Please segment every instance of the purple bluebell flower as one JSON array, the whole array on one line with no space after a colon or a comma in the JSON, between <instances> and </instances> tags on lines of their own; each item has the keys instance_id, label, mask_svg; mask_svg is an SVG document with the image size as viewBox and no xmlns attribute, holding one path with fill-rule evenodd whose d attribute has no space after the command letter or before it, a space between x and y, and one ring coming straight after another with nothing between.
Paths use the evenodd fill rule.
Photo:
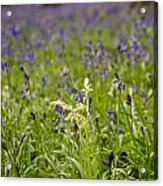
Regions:
<instances>
[{"instance_id":1,"label":"purple bluebell flower","mask_svg":"<svg viewBox=\"0 0 163 186\"><path fill-rule=\"evenodd\" d=\"M75 102L78 103L83 103L84 102L85 92L80 92L80 94L79 92L75 98Z\"/></svg>"},{"instance_id":2,"label":"purple bluebell flower","mask_svg":"<svg viewBox=\"0 0 163 186\"><path fill-rule=\"evenodd\" d=\"M112 120L115 125L117 124L117 113L110 108L107 110L107 114L111 120Z\"/></svg>"},{"instance_id":3,"label":"purple bluebell flower","mask_svg":"<svg viewBox=\"0 0 163 186\"><path fill-rule=\"evenodd\" d=\"M108 156L108 159L104 160L102 160L103 164L108 167L112 167L110 166L112 165L115 158L115 153L114 152L110 152Z\"/></svg>"},{"instance_id":4,"label":"purple bluebell flower","mask_svg":"<svg viewBox=\"0 0 163 186\"><path fill-rule=\"evenodd\" d=\"M98 61L103 61L104 57L104 53L101 51L100 50L97 54L97 57Z\"/></svg>"},{"instance_id":5,"label":"purple bluebell flower","mask_svg":"<svg viewBox=\"0 0 163 186\"><path fill-rule=\"evenodd\" d=\"M107 112L108 116L111 117L114 111L113 110L109 108Z\"/></svg>"},{"instance_id":6,"label":"purple bluebell flower","mask_svg":"<svg viewBox=\"0 0 163 186\"><path fill-rule=\"evenodd\" d=\"M18 25L16 25L12 27L11 32L12 36L14 37L18 36L21 32L20 26Z\"/></svg>"},{"instance_id":7,"label":"purple bluebell flower","mask_svg":"<svg viewBox=\"0 0 163 186\"><path fill-rule=\"evenodd\" d=\"M67 86L65 86L65 90L70 94L72 93L72 88L71 88Z\"/></svg>"},{"instance_id":8,"label":"purple bluebell flower","mask_svg":"<svg viewBox=\"0 0 163 186\"><path fill-rule=\"evenodd\" d=\"M29 52L25 57L24 59L27 61L34 61L35 57L33 52Z\"/></svg>"},{"instance_id":9,"label":"purple bluebell flower","mask_svg":"<svg viewBox=\"0 0 163 186\"><path fill-rule=\"evenodd\" d=\"M143 19L139 19L141 20L137 20L135 23L135 28L139 30L142 29L146 28L145 20Z\"/></svg>"},{"instance_id":10,"label":"purple bluebell flower","mask_svg":"<svg viewBox=\"0 0 163 186\"><path fill-rule=\"evenodd\" d=\"M108 167L110 167L110 163L109 160L104 160L106 159L102 160L103 164Z\"/></svg>"},{"instance_id":11,"label":"purple bluebell flower","mask_svg":"<svg viewBox=\"0 0 163 186\"><path fill-rule=\"evenodd\" d=\"M142 51L142 49L140 43L139 43L136 41L135 40L132 44L132 53L135 55L141 55Z\"/></svg>"},{"instance_id":12,"label":"purple bluebell flower","mask_svg":"<svg viewBox=\"0 0 163 186\"><path fill-rule=\"evenodd\" d=\"M7 48L7 49L6 53L8 57L11 57L13 54L13 50L11 48Z\"/></svg>"},{"instance_id":13,"label":"purple bluebell flower","mask_svg":"<svg viewBox=\"0 0 163 186\"><path fill-rule=\"evenodd\" d=\"M77 94L78 92L79 91L75 88L67 87L65 88L69 94Z\"/></svg>"},{"instance_id":14,"label":"purple bluebell flower","mask_svg":"<svg viewBox=\"0 0 163 186\"><path fill-rule=\"evenodd\" d=\"M64 30L60 30L60 31L59 33L61 38L65 43L68 39L68 35Z\"/></svg>"},{"instance_id":15,"label":"purple bluebell flower","mask_svg":"<svg viewBox=\"0 0 163 186\"><path fill-rule=\"evenodd\" d=\"M128 45L126 40L124 39L120 39L116 40L116 44L115 42L117 49L118 47L118 49L120 53L120 54L124 53L128 51Z\"/></svg>"},{"instance_id":16,"label":"purple bluebell flower","mask_svg":"<svg viewBox=\"0 0 163 186\"><path fill-rule=\"evenodd\" d=\"M124 92L125 88L125 85L123 81L121 79L117 73L113 74L115 75L115 80L114 78L113 84L117 87L115 88L121 92L122 89Z\"/></svg>"},{"instance_id":17,"label":"purple bluebell flower","mask_svg":"<svg viewBox=\"0 0 163 186\"><path fill-rule=\"evenodd\" d=\"M123 53L127 52L128 48L128 45L126 44L122 45L121 44L120 51L122 53Z\"/></svg>"},{"instance_id":18,"label":"purple bluebell flower","mask_svg":"<svg viewBox=\"0 0 163 186\"><path fill-rule=\"evenodd\" d=\"M77 94L78 92L79 91L75 88L72 88L72 92L73 94Z\"/></svg>"},{"instance_id":19,"label":"purple bluebell flower","mask_svg":"<svg viewBox=\"0 0 163 186\"><path fill-rule=\"evenodd\" d=\"M55 107L55 113L58 115L62 115L66 112L65 111L61 105L57 104Z\"/></svg>"},{"instance_id":20,"label":"purple bluebell flower","mask_svg":"<svg viewBox=\"0 0 163 186\"><path fill-rule=\"evenodd\" d=\"M128 94L126 98L126 104L131 105L132 101L132 99L130 95Z\"/></svg>"},{"instance_id":21,"label":"purple bluebell flower","mask_svg":"<svg viewBox=\"0 0 163 186\"><path fill-rule=\"evenodd\" d=\"M1 126L4 126L4 122L2 118L1 119Z\"/></svg>"},{"instance_id":22,"label":"purple bluebell flower","mask_svg":"<svg viewBox=\"0 0 163 186\"><path fill-rule=\"evenodd\" d=\"M29 86L29 83L30 77L28 73L23 65L22 66L21 64L20 69L23 73L25 81L25 84Z\"/></svg>"},{"instance_id":23,"label":"purple bluebell flower","mask_svg":"<svg viewBox=\"0 0 163 186\"><path fill-rule=\"evenodd\" d=\"M8 62L1 62L1 67L2 71L7 72L8 72L9 68L9 66Z\"/></svg>"}]
</instances>

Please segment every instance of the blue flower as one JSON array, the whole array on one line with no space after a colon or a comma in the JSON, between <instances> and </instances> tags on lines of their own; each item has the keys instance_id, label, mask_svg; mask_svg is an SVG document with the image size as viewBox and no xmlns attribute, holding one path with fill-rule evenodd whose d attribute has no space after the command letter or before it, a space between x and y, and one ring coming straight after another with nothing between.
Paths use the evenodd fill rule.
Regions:
<instances>
[{"instance_id":1,"label":"blue flower","mask_svg":"<svg viewBox=\"0 0 163 186\"><path fill-rule=\"evenodd\" d=\"M2 71L7 72L8 72L9 68L9 66L7 62L1 62L1 67Z\"/></svg>"},{"instance_id":2,"label":"blue flower","mask_svg":"<svg viewBox=\"0 0 163 186\"><path fill-rule=\"evenodd\" d=\"M128 94L126 98L126 104L131 105L132 101L132 99L130 95Z\"/></svg>"},{"instance_id":3,"label":"blue flower","mask_svg":"<svg viewBox=\"0 0 163 186\"><path fill-rule=\"evenodd\" d=\"M19 26L20 25L16 25L12 27L11 32L12 36L16 37L16 36L20 34L21 30Z\"/></svg>"},{"instance_id":4,"label":"blue flower","mask_svg":"<svg viewBox=\"0 0 163 186\"><path fill-rule=\"evenodd\" d=\"M113 83L116 87L118 91L119 89L120 93L122 89L124 92L125 88L125 85L123 81L122 81L117 73L113 74L115 75L115 79L114 79Z\"/></svg>"},{"instance_id":5,"label":"blue flower","mask_svg":"<svg viewBox=\"0 0 163 186\"><path fill-rule=\"evenodd\" d=\"M23 73L25 81L25 84L28 85L29 85L29 83L30 77L28 73L23 65L22 66L21 64L20 69Z\"/></svg>"},{"instance_id":6,"label":"blue flower","mask_svg":"<svg viewBox=\"0 0 163 186\"><path fill-rule=\"evenodd\" d=\"M29 52L25 57L25 60L28 61L34 61L35 57L34 58L34 53L33 52Z\"/></svg>"},{"instance_id":7,"label":"blue flower","mask_svg":"<svg viewBox=\"0 0 163 186\"><path fill-rule=\"evenodd\" d=\"M61 38L65 43L68 39L68 35L65 31L61 30L60 31L59 33Z\"/></svg>"},{"instance_id":8,"label":"blue flower","mask_svg":"<svg viewBox=\"0 0 163 186\"><path fill-rule=\"evenodd\" d=\"M55 107L55 113L58 115L62 115L66 112L65 111L61 105L57 104Z\"/></svg>"},{"instance_id":9,"label":"blue flower","mask_svg":"<svg viewBox=\"0 0 163 186\"><path fill-rule=\"evenodd\" d=\"M69 94L77 94L78 92L78 90L76 88L66 87L65 88Z\"/></svg>"},{"instance_id":10,"label":"blue flower","mask_svg":"<svg viewBox=\"0 0 163 186\"><path fill-rule=\"evenodd\" d=\"M115 158L115 156L114 152L110 152L108 156L108 159L106 160L102 160L103 164L108 167L112 167L111 166Z\"/></svg>"},{"instance_id":11,"label":"blue flower","mask_svg":"<svg viewBox=\"0 0 163 186\"><path fill-rule=\"evenodd\" d=\"M14 54L13 53L12 49L8 48L7 49L6 54L8 54L6 55L10 57Z\"/></svg>"},{"instance_id":12,"label":"blue flower","mask_svg":"<svg viewBox=\"0 0 163 186\"><path fill-rule=\"evenodd\" d=\"M109 108L107 112L107 114L111 120L112 120L114 124L117 124L117 113L111 109Z\"/></svg>"},{"instance_id":13,"label":"blue flower","mask_svg":"<svg viewBox=\"0 0 163 186\"><path fill-rule=\"evenodd\" d=\"M85 92L80 92L82 93L78 93L78 94L75 98L75 102L78 103L83 103L84 102Z\"/></svg>"},{"instance_id":14,"label":"blue flower","mask_svg":"<svg viewBox=\"0 0 163 186\"><path fill-rule=\"evenodd\" d=\"M142 53L142 49L140 43L139 43L135 41L132 43L132 50L133 54L138 55L140 55Z\"/></svg>"}]
</instances>

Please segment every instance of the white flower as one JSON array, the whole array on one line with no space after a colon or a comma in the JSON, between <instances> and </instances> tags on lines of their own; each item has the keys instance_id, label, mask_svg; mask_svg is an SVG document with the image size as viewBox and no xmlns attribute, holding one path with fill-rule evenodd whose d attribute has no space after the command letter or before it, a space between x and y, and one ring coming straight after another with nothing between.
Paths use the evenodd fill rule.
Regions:
<instances>
[{"instance_id":1,"label":"white flower","mask_svg":"<svg viewBox=\"0 0 163 186\"><path fill-rule=\"evenodd\" d=\"M89 84L89 78L86 77L84 80L84 87L87 88Z\"/></svg>"}]
</instances>

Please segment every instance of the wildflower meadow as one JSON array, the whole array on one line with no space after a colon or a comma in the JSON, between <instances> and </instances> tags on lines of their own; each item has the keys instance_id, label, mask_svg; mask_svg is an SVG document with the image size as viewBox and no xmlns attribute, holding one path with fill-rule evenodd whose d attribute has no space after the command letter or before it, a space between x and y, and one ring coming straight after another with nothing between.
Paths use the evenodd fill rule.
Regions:
<instances>
[{"instance_id":1,"label":"wildflower meadow","mask_svg":"<svg viewBox=\"0 0 163 186\"><path fill-rule=\"evenodd\" d=\"M157 4L153 2L121 3L106 3L90 3L42 5L3 5L1 13L2 19L1 36L1 176L8 177L43 178L86 179L117 180L157 180L157 48ZM145 8L145 12L140 11L141 6Z\"/></svg>"}]
</instances>

